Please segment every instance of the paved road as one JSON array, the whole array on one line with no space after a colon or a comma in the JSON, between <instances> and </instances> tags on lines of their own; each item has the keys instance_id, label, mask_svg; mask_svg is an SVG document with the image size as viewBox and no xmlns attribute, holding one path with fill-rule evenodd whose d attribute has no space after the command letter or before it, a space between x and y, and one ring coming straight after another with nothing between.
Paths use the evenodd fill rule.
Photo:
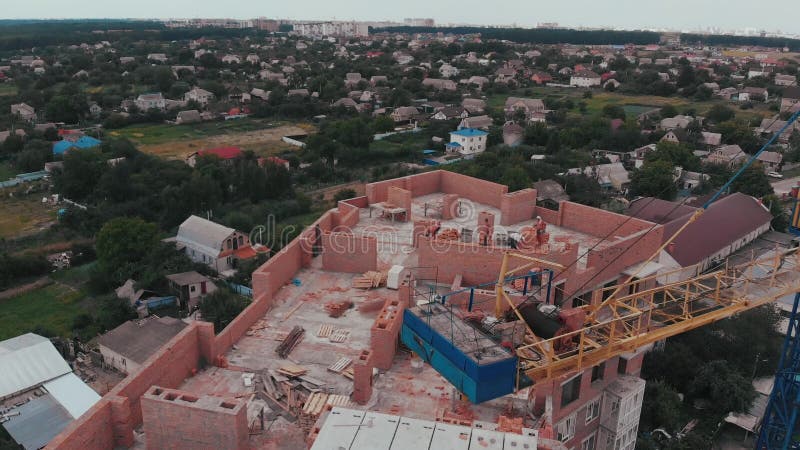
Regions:
<instances>
[{"instance_id":1,"label":"paved road","mask_svg":"<svg viewBox=\"0 0 800 450\"><path fill-rule=\"evenodd\" d=\"M790 178L770 182L774 190L776 195L781 195L785 193L789 193L792 187L797 186L800 182L800 176L796 177Z\"/></svg>"}]
</instances>

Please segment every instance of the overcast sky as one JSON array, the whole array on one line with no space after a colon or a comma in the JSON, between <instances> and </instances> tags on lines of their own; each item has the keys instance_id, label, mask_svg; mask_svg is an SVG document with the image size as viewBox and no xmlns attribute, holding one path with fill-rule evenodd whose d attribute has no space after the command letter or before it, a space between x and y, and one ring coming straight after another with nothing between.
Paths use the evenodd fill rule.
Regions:
<instances>
[{"instance_id":1,"label":"overcast sky","mask_svg":"<svg viewBox=\"0 0 800 450\"><path fill-rule=\"evenodd\" d=\"M727 30L751 28L800 33L797 0L613 0L604 2L597 0L548 1L540 0L508 0L504 1L470 0L404 0L398 1L380 0L167 0L15 0L13 8L3 8L0 18L167 18L171 17L250 18L261 16L296 20L311 19L400 20L406 17L432 17L439 23L506 24L515 23L522 26L533 26L540 22L556 22L566 26L618 27L630 29L658 27L678 29L693 29L715 27Z\"/></svg>"}]
</instances>

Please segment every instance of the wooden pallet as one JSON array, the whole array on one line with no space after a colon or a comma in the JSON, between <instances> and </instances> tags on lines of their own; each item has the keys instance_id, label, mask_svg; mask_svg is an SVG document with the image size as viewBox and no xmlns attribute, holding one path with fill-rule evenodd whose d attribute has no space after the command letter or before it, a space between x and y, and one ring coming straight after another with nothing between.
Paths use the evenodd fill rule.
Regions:
<instances>
[{"instance_id":1,"label":"wooden pallet","mask_svg":"<svg viewBox=\"0 0 800 450\"><path fill-rule=\"evenodd\" d=\"M292 363L285 363L277 369L278 373L291 377L298 377L303 375L307 373L308 369L302 366L297 365Z\"/></svg>"},{"instance_id":2,"label":"wooden pallet","mask_svg":"<svg viewBox=\"0 0 800 450\"><path fill-rule=\"evenodd\" d=\"M348 340L350 331L346 329L337 329L330 334L329 338L330 342L338 343L342 343Z\"/></svg>"},{"instance_id":3,"label":"wooden pallet","mask_svg":"<svg viewBox=\"0 0 800 450\"><path fill-rule=\"evenodd\" d=\"M385 284L387 279L387 272L368 271L362 275L354 278L353 281L352 287L360 289L364 289L377 288Z\"/></svg>"},{"instance_id":4,"label":"wooden pallet","mask_svg":"<svg viewBox=\"0 0 800 450\"><path fill-rule=\"evenodd\" d=\"M341 372L342 375L351 380L354 380L354 374L352 365L351 365Z\"/></svg>"},{"instance_id":5,"label":"wooden pallet","mask_svg":"<svg viewBox=\"0 0 800 450\"><path fill-rule=\"evenodd\" d=\"M330 337L331 335L334 331L334 326L330 324L322 324L317 332L317 336L325 338L326 337Z\"/></svg>"},{"instance_id":6,"label":"wooden pallet","mask_svg":"<svg viewBox=\"0 0 800 450\"><path fill-rule=\"evenodd\" d=\"M352 363L352 359L347 357L341 357L333 364L327 368L328 371L336 373L340 373L349 367Z\"/></svg>"}]
</instances>

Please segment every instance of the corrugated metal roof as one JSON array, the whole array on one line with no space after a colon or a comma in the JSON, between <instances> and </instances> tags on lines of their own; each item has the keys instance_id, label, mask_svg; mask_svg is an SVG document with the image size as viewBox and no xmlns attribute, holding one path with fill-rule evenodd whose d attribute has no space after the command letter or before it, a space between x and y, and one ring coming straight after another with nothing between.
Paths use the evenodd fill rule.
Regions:
<instances>
[{"instance_id":1,"label":"corrugated metal roof","mask_svg":"<svg viewBox=\"0 0 800 450\"><path fill-rule=\"evenodd\" d=\"M15 441L27 450L37 450L45 446L69 424L73 419L65 409L51 396L46 395L41 397L35 398L14 410L20 414L16 416L12 416L9 421L2 424Z\"/></svg>"},{"instance_id":2,"label":"corrugated metal roof","mask_svg":"<svg viewBox=\"0 0 800 450\"><path fill-rule=\"evenodd\" d=\"M10 396L26 390L63 375L72 372L70 367L48 339L32 333L28 333L23 335L0 342L0 367L3 373L0 377L0 398Z\"/></svg>"},{"instance_id":3,"label":"corrugated metal roof","mask_svg":"<svg viewBox=\"0 0 800 450\"><path fill-rule=\"evenodd\" d=\"M101 399L100 395L83 382L83 381L72 372L45 383L43 386L58 403L60 403L74 419L78 418Z\"/></svg>"}]
</instances>

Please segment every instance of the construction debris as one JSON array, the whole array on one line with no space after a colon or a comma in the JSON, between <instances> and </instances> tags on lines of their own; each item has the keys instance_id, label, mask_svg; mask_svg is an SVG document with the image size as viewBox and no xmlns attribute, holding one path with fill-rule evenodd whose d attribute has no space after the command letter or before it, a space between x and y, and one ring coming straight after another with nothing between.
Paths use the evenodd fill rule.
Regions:
<instances>
[{"instance_id":1,"label":"construction debris","mask_svg":"<svg viewBox=\"0 0 800 450\"><path fill-rule=\"evenodd\" d=\"M359 304L358 309L359 312L364 313L380 311L383 307L386 302L386 300L382 298L376 298L378 299L369 300Z\"/></svg>"},{"instance_id":2,"label":"construction debris","mask_svg":"<svg viewBox=\"0 0 800 450\"><path fill-rule=\"evenodd\" d=\"M387 277L387 273L385 272L368 271L361 276L355 277L353 280L353 288L364 289L377 288L385 285Z\"/></svg>"},{"instance_id":3,"label":"construction debris","mask_svg":"<svg viewBox=\"0 0 800 450\"><path fill-rule=\"evenodd\" d=\"M334 330L334 326L330 324L322 324L317 332L317 336L323 338L328 337L332 334Z\"/></svg>"},{"instance_id":4,"label":"construction debris","mask_svg":"<svg viewBox=\"0 0 800 450\"><path fill-rule=\"evenodd\" d=\"M354 371L352 365L350 365L340 373L342 374L342 375L351 380L354 380Z\"/></svg>"},{"instance_id":5,"label":"construction debris","mask_svg":"<svg viewBox=\"0 0 800 450\"><path fill-rule=\"evenodd\" d=\"M286 363L277 369L277 372L287 376L294 377L299 377L307 373L308 369L302 366L297 365L292 363Z\"/></svg>"},{"instance_id":6,"label":"construction debris","mask_svg":"<svg viewBox=\"0 0 800 450\"><path fill-rule=\"evenodd\" d=\"M457 241L460 239L460 235L458 231L452 228L445 228L438 232L435 236L436 239L442 241Z\"/></svg>"},{"instance_id":7,"label":"construction debris","mask_svg":"<svg viewBox=\"0 0 800 450\"><path fill-rule=\"evenodd\" d=\"M352 359L347 357L342 357L333 364L327 368L328 371L336 373L342 373L346 369L352 364Z\"/></svg>"},{"instance_id":8,"label":"construction debris","mask_svg":"<svg viewBox=\"0 0 800 450\"><path fill-rule=\"evenodd\" d=\"M311 430L323 412L331 409L335 406L344 407L353 407L353 404L348 396L322 393L311 393L306 401L298 418L298 426L306 432Z\"/></svg>"},{"instance_id":9,"label":"construction debris","mask_svg":"<svg viewBox=\"0 0 800 450\"><path fill-rule=\"evenodd\" d=\"M331 318L332 317L337 318L344 314L345 311L353 306L353 302L349 300L343 300L345 301L331 302L327 302L324 307L324 308Z\"/></svg>"},{"instance_id":10,"label":"construction debris","mask_svg":"<svg viewBox=\"0 0 800 450\"><path fill-rule=\"evenodd\" d=\"M295 326L287 336L276 348L275 352L282 358L286 358L290 354L293 349L302 339L304 335L305 331L301 326Z\"/></svg>"},{"instance_id":11,"label":"construction debris","mask_svg":"<svg viewBox=\"0 0 800 450\"><path fill-rule=\"evenodd\" d=\"M330 334L329 339L332 342L337 343L341 343L345 342L348 338L351 330L345 329L337 329L332 333Z\"/></svg>"}]
</instances>

